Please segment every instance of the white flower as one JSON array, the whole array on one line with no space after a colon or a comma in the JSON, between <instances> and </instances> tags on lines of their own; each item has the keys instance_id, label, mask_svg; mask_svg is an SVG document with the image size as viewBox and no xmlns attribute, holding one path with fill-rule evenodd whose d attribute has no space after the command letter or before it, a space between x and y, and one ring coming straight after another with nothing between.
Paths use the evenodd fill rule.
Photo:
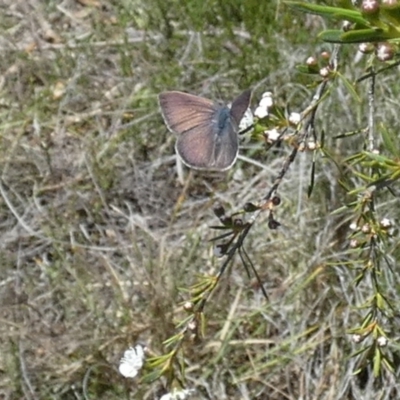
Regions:
<instances>
[{"instance_id":1,"label":"white flower","mask_svg":"<svg viewBox=\"0 0 400 400\"><path fill-rule=\"evenodd\" d=\"M362 336L358 334L353 334L352 338L353 342L357 343L361 342L362 338Z\"/></svg>"},{"instance_id":2,"label":"white flower","mask_svg":"<svg viewBox=\"0 0 400 400\"><path fill-rule=\"evenodd\" d=\"M325 78L329 76L330 72L329 68L328 67L324 67L320 69L319 73L321 77Z\"/></svg>"},{"instance_id":3,"label":"white flower","mask_svg":"<svg viewBox=\"0 0 400 400\"><path fill-rule=\"evenodd\" d=\"M253 114L250 108L248 108L244 114L239 124L239 132L242 131L246 130L251 126L254 124L254 119Z\"/></svg>"},{"instance_id":4,"label":"white flower","mask_svg":"<svg viewBox=\"0 0 400 400\"><path fill-rule=\"evenodd\" d=\"M393 50L392 46L388 43L383 43L379 45L376 51L377 58L381 61L387 61L392 59L393 57Z\"/></svg>"},{"instance_id":5,"label":"white flower","mask_svg":"<svg viewBox=\"0 0 400 400\"><path fill-rule=\"evenodd\" d=\"M358 230L358 226L356 222L352 222L349 227L350 229L354 231Z\"/></svg>"},{"instance_id":6,"label":"white flower","mask_svg":"<svg viewBox=\"0 0 400 400\"><path fill-rule=\"evenodd\" d=\"M306 63L309 66L316 66L318 63L317 59L315 57L311 56L307 58Z\"/></svg>"},{"instance_id":7,"label":"white flower","mask_svg":"<svg viewBox=\"0 0 400 400\"><path fill-rule=\"evenodd\" d=\"M295 125L299 124L301 120L301 114L296 112L292 112L289 116L289 122Z\"/></svg>"},{"instance_id":8,"label":"white flower","mask_svg":"<svg viewBox=\"0 0 400 400\"><path fill-rule=\"evenodd\" d=\"M159 399L162 400L184 400L188 398L191 394L195 392L195 390L193 389L186 389L178 391L174 389L172 393L168 393L164 395Z\"/></svg>"},{"instance_id":9,"label":"white flower","mask_svg":"<svg viewBox=\"0 0 400 400\"><path fill-rule=\"evenodd\" d=\"M379 336L381 337L377 338L377 342L380 347L385 347L387 344L388 343L388 339L385 337L383 336Z\"/></svg>"},{"instance_id":10,"label":"white flower","mask_svg":"<svg viewBox=\"0 0 400 400\"><path fill-rule=\"evenodd\" d=\"M392 226L392 222L391 220L387 218L383 218L380 222L380 223L383 229L384 228L390 228Z\"/></svg>"},{"instance_id":11,"label":"white flower","mask_svg":"<svg viewBox=\"0 0 400 400\"><path fill-rule=\"evenodd\" d=\"M262 119L268 116L268 110L264 107L258 106L255 111L254 114L257 118Z\"/></svg>"},{"instance_id":12,"label":"white flower","mask_svg":"<svg viewBox=\"0 0 400 400\"><path fill-rule=\"evenodd\" d=\"M280 135L280 134L276 128L274 128L270 130L266 130L264 133L267 138L269 142L274 142L279 139Z\"/></svg>"},{"instance_id":13,"label":"white flower","mask_svg":"<svg viewBox=\"0 0 400 400\"><path fill-rule=\"evenodd\" d=\"M272 107L274 103L273 101L272 94L271 92L264 92L258 106L255 111L254 114L257 118L262 119L269 115L268 110L268 109Z\"/></svg>"},{"instance_id":14,"label":"white flower","mask_svg":"<svg viewBox=\"0 0 400 400\"><path fill-rule=\"evenodd\" d=\"M142 368L144 361L144 348L140 345L136 345L135 348L131 347L124 352L124 356L120 359L119 371L124 377L129 378L133 378L137 375L139 370Z\"/></svg>"},{"instance_id":15,"label":"white flower","mask_svg":"<svg viewBox=\"0 0 400 400\"><path fill-rule=\"evenodd\" d=\"M271 108L273 105L274 104L272 96L272 92L266 92L262 94L262 98L260 101L259 105L260 107Z\"/></svg>"}]
</instances>

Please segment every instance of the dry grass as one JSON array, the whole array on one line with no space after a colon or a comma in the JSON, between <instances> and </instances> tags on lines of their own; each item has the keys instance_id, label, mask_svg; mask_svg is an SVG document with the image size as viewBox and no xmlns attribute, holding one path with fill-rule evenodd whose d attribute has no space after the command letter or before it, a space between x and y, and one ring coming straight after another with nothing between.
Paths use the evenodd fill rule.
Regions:
<instances>
[{"instance_id":1,"label":"dry grass","mask_svg":"<svg viewBox=\"0 0 400 400\"><path fill-rule=\"evenodd\" d=\"M281 16L280 23L252 1L239 19L233 2L183 2L175 11L171 2L108 2L97 0L53 2L4 0L0 6L0 117L1 208L0 243L0 397L6 399L157 399L165 390L163 381L143 385L123 379L117 372L118 361L128 345L144 342L156 356L166 351L161 342L175 333L175 324L184 317L180 303L188 297L180 289L196 283L199 274L215 273L220 265L207 241L215 235L209 227L218 223L211 210L219 202L232 212L240 210L247 201L256 201L267 191L290 150L284 147L266 155L261 148L244 153L265 164L264 170L241 161L227 174L186 173L184 187L178 183L173 152L174 138L164 129L155 98L162 90L174 88L230 99L245 86L256 86L256 93L272 89L280 100L300 109L312 94L295 75L294 65L314 50L309 40L310 26L302 27L300 15L294 37L291 12L273 7ZM367 282L354 289L355 271L328 263L344 258L349 213L333 216L328 213L344 204L345 194L337 184L340 174L329 160L319 160L313 198L306 197L312 154L298 156L280 190L282 201L277 216L283 227L276 231L268 230L266 220L258 220L245 245L271 297L267 303L237 259L206 306L206 335L200 344L185 347L187 386L196 388L197 399L395 399L399 392L395 377L384 375L384 385L369 377L354 378L355 359L348 357L356 348L345 331L358 323L363 311L352 308L371 294ZM331 135L360 126L354 115L363 115L363 106L352 110L352 99L341 86L330 102L325 104L319 126ZM397 104L387 98L378 111L397 128ZM380 202L383 216L398 218L397 200L389 197ZM327 138L335 159L339 162L352 150ZM399 301L399 279L385 271L391 295ZM381 80L382 89L396 95L398 88L389 80ZM197 25L204 26L203 35L191 33ZM394 244L390 254L396 261L397 249Z\"/></svg>"}]
</instances>

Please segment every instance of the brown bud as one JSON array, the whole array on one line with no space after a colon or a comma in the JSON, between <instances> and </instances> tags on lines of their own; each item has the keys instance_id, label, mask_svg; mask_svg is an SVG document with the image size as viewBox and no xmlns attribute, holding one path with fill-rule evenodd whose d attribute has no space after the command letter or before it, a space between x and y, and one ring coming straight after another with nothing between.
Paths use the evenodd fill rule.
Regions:
<instances>
[{"instance_id":1,"label":"brown bud","mask_svg":"<svg viewBox=\"0 0 400 400\"><path fill-rule=\"evenodd\" d=\"M315 57L311 56L306 60L306 64L311 67L312 66L316 66L318 63L317 59Z\"/></svg>"},{"instance_id":2,"label":"brown bud","mask_svg":"<svg viewBox=\"0 0 400 400\"><path fill-rule=\"evenodd\" d=\"M270 219L268 222L268 227L272 230L276 230L281 224L277 221L273 219Z\"/></svg>"},{"instance_id":3,"label":"brown bud","mask_svg":"<svg viewBox=\"0 0 400 400\"><path fill-rule=\"evenodd\" d=\"M242 227L244 224L242 219L240 218L238 218L234 220L233 223L234 227Z\"/></svg>"},{"instance_id":4,"label":"brown bud","mask_svg":"<svg viewBox=\"0 0 400 400\"><path fill-rule=\"evenodd\" d=\"M225 210L223 206L219 204L215 206L213 210L215 215L219 218L225 215Z\"/></svg>"},{"instance_id":5,"label":"brown bud","mask_svg":"<svg viewBox=\"0 0 400 400\"><path fill-rule=\"evenodd\" d=\"M192 302L188 301L186 301L183 306L184 310L189 312L193 310L194 306Z\"/></svg>"},{"instance_id":6,"label":"brown bud","mask_svg":"<svg viewBox=\"0 0 400 400\"><path fill-rule=\"evenodd\" d=\"M328 67L324 67L322 68L321 68L319 72L320 76L324 78L328 77L330 73L330 69Z\"/></svg>"},{"instance_id":7,"label":"brown bud","mask_svg":"<svg viewBox=\"0 0 400 400\"><path fill-rule=\"evenodd\" d=\"M329 52L325 51L324 50L321 54L321 58L326 59L324 60L329 60L331 55L330 54Z\"/></svg>"},{"instance_id":8,"label":"brown bud","mask_svg":"<svg viewBox=\"0 0 400 400\"><path fill-rule=\"evenodd\" d=\"M281 202L281 198L277 196L274 196L271 201L273 202L271 203L275 206L278 206Z\"/></svg>"}]
</instances>

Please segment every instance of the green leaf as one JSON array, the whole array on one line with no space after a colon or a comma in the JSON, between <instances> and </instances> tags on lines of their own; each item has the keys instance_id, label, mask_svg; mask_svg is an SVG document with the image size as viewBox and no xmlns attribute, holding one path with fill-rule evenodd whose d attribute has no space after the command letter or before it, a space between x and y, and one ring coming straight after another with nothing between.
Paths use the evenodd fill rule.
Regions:
<instances>
[{"instance_id":1,"label":"green leaf","mask_svg":"<svg viewBox=\"0 0 400 400\"><path fill-rule=\"evenodd\" d=\"M382 139L385 146L385 149L389 151L393 156L399 159L400 159L400 149L397 144L397 136L392 132L387 130L385 126L381 123L380 127Z\"/></svg>"},{"instance_id":2,"label":"green leaf","mask_svg":"<svg viewBox=\"0 0 400 400\"><path fill-rule=\"evenodd\" d=\"M299 64L301 65L297 65L296 68L300 73L316 75L317 73L319 78L319 67L317 66L309 66L305 64Z\"/></svg>"},{"instance_id":3,"label":"green leaf","mask_svg":"<svg viewBox=\"0 0 400 400\"><path fill-rule=\"evenodd\" d=\"M382 29L378 28L371 28L369 29L361 29L350 31L343 33L342 38L344 43L356 43L373 42L377 42L389 40L394 38L392 33L390 34Z\"/></svg>"},{"instance_id":4,"label":"green leaf","mask_svg":"<svg viewBox=\"0 0 400 400\"><path fill-rule=\"evenodd\" d=\"M322 32L321 32L318 36L320 39L326 42L333 43L342 43L342 36L344 32L341 30L326 30Z\"/></svg>"},{"instance_id":5,"label":"green leaf","mask_svg":"<svg viewBox=\"0 0 400 400\"><path fill-rule=\"evenodd\" d=\"M390 176L392 175L387 175L385 176L373 181L367 185L367 187L371 187L373 186L377 188L375 189L381 189L393 183L396 179L394 179Z\"/></svg>"},{"instance_id":6,"label":"green leaf","mask_svg":"<svg viewBox=\"0 0 400 400\"><path fill-rule=\"evenodd\" d=\"M371 28L367 29L361 29L344 32L341 30L326 30L322 32L318 35L320 39L326 42L333 43L348 44L357 43L374 42L385 41L393 38L393 36L381 29L375 28Z\"/></svg>"},{"instance_id":7,"label":"green leaf","mask_svg":"<svg viewBox=\"0 0 400 400\"><path fill-rule=\"evenodd\" d=\"M384 155L366 151L365 151L361 153L365 156L364 161L372 160L385 167L397 167L398 163Z\"/></svg>"},{"instance_id":8,"label":"green leaf","mask_svg":"<svg viewBox=\"0 0 400 400\"><path fill-rule=\"evenodd\" d=\"M381 293L376 293L376 302L377 306L380 310L384 310L385 306L384 308L385 305L384 301L381 295L379 294Z\"/></svg>"},{"instance_id":9,"label":"green leaf","mask_svg":"<svg viewBox=\"0 0 400 400\"><path fill-rule=\"evenodd\" d=\"M358 350L350 355L349 358L353 358L360 355L361 354L365 352L371 348L369 346L365 346L367 347L364 347ZM354 374L355 375L359 372L355 371Z\"/></svg>"},{"instance_id":10,"label":"green leaf","mask_svg":"<svg viewBox=\"0 0 400 400\"><path fill-rule=\"evenodd\" d=\"M154 371L144 376L141 380L144 383L150 383L155 381L155 380L159 379L161 375L161 371L157 370Z\"/></svg>"},{"instance_id":11,"label":"green leaf","mask_svg":"<svg viewBox=\"0 0 400 400\"><path fill-rule=\"evenodd\" d=\"M361 328L363 329L368 326L371 322L373 318L373 314L370 310L365 316L362 323Z\"/></svg>"},{"instance_id":12,"label":"green leaf","mask_svg":"<svg viewBox=\"0 0 400 400\"><path fill-rule=\"evenodd\" d=\"M383 357L382 362L391 373L394 373L395 371L394 364L393 366L392 362L385 357Z\"/></svg>"},{"instance_id":13,"label":"green leaf","mask_svg":"<svg viewBox=\"0 0 400 400\"><path fill-rule=\"evenodd\" d=\"M339 73L337 73L337 75L342 81L349 92L357 103L361 103L361 100L356 91L353 84L351 83L350 82L346 77Z\"/></svg>"},{"instance_id":14,"label":"green leaf","mask_svg":"<svg viewBox=\"0 0 400 400\"><path fill-rule=\"evenodd\" d=\"M400 4L390 6L383 4L381 4L380 9L380 15L383 17L381 18L392 24L395 26L399 26L400 24Z\"/></svg>"},{"instance_id":15,"label":"green leaf","mask_svg":"<svg viewBox=\"0 0 400 400\"><path fill-rule=\"evenodd\" d=\"M380 375L381 363L381 353L379 348L376 348L373 362L373 366L374 376L376 377Z\"/></svg>"},{"instance_id":16,"label":"green leaf","mask_svg":"<svg viewBox=\"0 0 400 400\"><path fill-rule=\"evenodd\" d=\"M362 16L361 12L353 10L346 9L338 7L333 7L314 4L292 1L286 1L286 4L290 7L299 11L307 13L314 14L329 18L334 18L342 20L346 20L360 25L364 27L368 27L370 26L367 20Z\"/></svg>"}]
</instances>

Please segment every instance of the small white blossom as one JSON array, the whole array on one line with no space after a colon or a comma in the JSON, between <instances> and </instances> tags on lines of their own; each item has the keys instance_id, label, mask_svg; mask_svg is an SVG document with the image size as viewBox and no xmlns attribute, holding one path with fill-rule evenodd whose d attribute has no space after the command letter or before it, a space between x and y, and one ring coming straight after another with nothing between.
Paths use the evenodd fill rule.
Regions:
<instances>
[{"instance_id":1,"label":"small white blossom","mask_svg":"<svg viewBox=\"0 0 400 400\"><path fill-rule=\"evenodd\" d=\"M365 224L361 227L361 231L366 234L370 233L371 231L371 227L370 225L366 223L367 224Z\"/></svg>"},{"instance_id":2,"label":"small white blossom","mask_svg":"<svg viewBox=\"0 0 400 400\"><path fill-rule=\"evenodd\" d=\"M144 348L140 345L136 345L135 348L131 347L124 352L124 356L120 359L119 371L124 377L129 378L134 378L142 367L144 362Z\"/></svg>"},{"instance_id":3,"label":"small white blossom","mask_svg":"<svg viewBox=\"0 0 400 400\"><path fill-rule=\"evenodd\" d=\"M362 336L358 334L354 334L352 337L353 342L357 343L361 342Z\"/></svg>"},{"instance_id":4,"label":"small white blossom","mask_svg":"<svg viewBox=\"0 0 400 400\"><path fill-rule=\"evenodd\" d=\"M254 114L257 118L262 119L268 116L269 112L268 113L268 109L272 107L274 103L273 101L272 94L271 92L264 92L258 106L255 111Z\"/></svg>"},{"instance_id":5,"label":"small white blossom","mask_svg":"<svg viewBox=\"0 0 400 400\"><path fill-rule=\"evenodd\" d=\"M358 49L361 53L366 54L371 53L374 49L374 47L372 43L360 43L358 47Z\"/></svg>"},{"instance_id":6,"label":"small white blossom","mask_svg":"<svg viewBox=\"0 0 400 400\"><path fill-rule=\"evenodd\" d=\"M393 57L394 52L392 47L391 44L387 43L383 43L379 45L376 51L376 55L379 60L382 61L387 61L392 59Z\"/></svg>"},{"instance_id":7,"label":"small white blossom","mask_svg":"<svg viewBox=\"0 0 400 400\"><path fill-rule=\"evenodd\" d=\"M309 66L316 66L318 63L317 59L315 57L311 56L307 58L306 63Z\"/></svg>"},{"instance_id":8,"label":"small white blossom","mask_svg":"<svg viewBox=\"0 0 400 400\"><path fill-rule=\"evenodd\" d=\"M289 116L289 122L295 125L299 124L301 120L301 114L296 112L292 112Z\"/></svg>"},{"instance_id":9,"label":"small white blossom","mask_svg":"<svg viewBox=\"0 0 400 400\"><path fill-rule=\"evenodd\" d=\"M313 141L310 140L307 144L307 148L312 151L316 149L317 148L317 144Z\"/></svg>"},{"instance_id":10,"label":"small white blossom","mask_svg":"<svg viewBox=\"0 0 400 400\"><path fill-rule=\"evenodd\" d=\"M320 69L319 73L321 76L321 77L325 78L329 76L330 71L328 67L324 67Z\"/></svg>"},{"instance_id":11,"label":"small white blossom","mask_svg":"<svg viewBox=\"0 0 400 400\"><path fill-rule=\"evenodd\" d=\"M254 112L254 114L257 118L262 119L268 116L268 110L264 107L258 106Z\"/></svg>"},{"instance_id":12,"label":"small white blossom","mask_svg":"<svg viewBox=\"0 0 400 400\"><path fill-rule=\"evenodd\" d=\"M174 389L173 392L169 393L166 394L161 397L160 400L184 400L188 398L191 394L195 392L195 390L193 389L186 389L178 391Z\"/></svg>"},{"instance_id":13,"label":"small white blossom","mask_svg":"<svg viewBox=\"0 0 400 400\"><path fill-rule=\"evenodd\" d=\"M385 337L384 336L380 336L377 340L377 344L381 347L385 347L387 344L388 343L388 339Z\"/></svg>"},{"instance_id":14,"label":"small white blossom","mask_svg":"<svg viewBox=\"0 0 400 400\"><path fill-rule=\"evenodd\" d=\"M273 142L279 139L280 135L280 134L277 129L273 128L275 129L265 131L264 133L268 139L268 141Z\"/></svg>"},{"instance_id":15,"label":"small white blossom","mask_svg":"<svg viewBox=\"0 0 400 400\"><path fill-rule=\"evenodd\" d=\"M187 311L192 311L194 307L194 304L190 301L186 301L183 306L183 308Z\"/></svg>"},{"instance_id":16,"label":"small white blossom","mask_svg":"<svg viewBox=\"0 0 400 400\"><path fill-rule=\"evenodd\" d=\"M365 13L370 13L378 11L379 7L379 2L376 0L363 0L362 5L362 11L367 12Z\"/></svg>"},{"instance_id":17,"label":"small white blossom","mask_svg":"<svg viewBox=\"0 0 400 400\"><path fill-rule=\"evenodd\" d=\"M259 105L260 107L271 108L273 105L274 104L272 96L272 92L266 92L262 94L262 98L260 101Z\"/></svg>"},{"instance_id":18,"label":"small white blossom","mask_svg":"<svg viewBox=\"0 0 400 400\"><path fill-rule=\"evenodd\" d=\"M356 239L352 239L349 244L351 248L357 248L359 245L359 241Z\"/></svg>"},{"instance_id":19,"label":"small white blossom","mask_svg":"<svg viewBox=\"0 0 400 400\"><path fill-rule=\"evenodd\" d=\"M350 227L350 229L354 231L358 230L358 226L356 222L352 222L349 227Z\"/></svg>"},{"instance_id":20,"label":"small white blossom","mask_svg":"<svg viewBox=\"0 0 400 400\"><path fill-rule=\"evenodd\" d=\"M191 321L190 323L189 321L188 328L189 330L194 331L197 329L197 325L196 321Z\"/></svg>"},{"instance_id":21,"label":"small white blossom","mask_svg":"<svg viewBox=\"0 0 400 400\"><path fill-rule=\"evenodd\" d=\"M392 226L392 222L391 220L387 218L383 218L380 222L380 223L383 229L384 228L390 228Z\"/></svg>"}]
</instances>

